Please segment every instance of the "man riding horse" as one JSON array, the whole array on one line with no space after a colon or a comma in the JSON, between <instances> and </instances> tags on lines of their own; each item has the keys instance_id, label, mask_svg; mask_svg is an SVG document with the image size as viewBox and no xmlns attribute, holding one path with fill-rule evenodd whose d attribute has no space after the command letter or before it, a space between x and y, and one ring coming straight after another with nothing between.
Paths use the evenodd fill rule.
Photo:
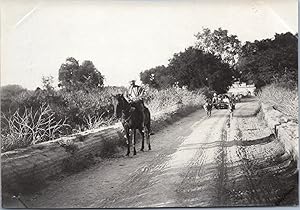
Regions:
<instances>
[{"instance_id":1,"label":"man riding horse","mask_svg":"<svg viewBox=\"0 0 300 210\"><path fill-rule=\"evenodd\" d=\"M145 92L145 90L141 87L135 84L135 80L131 80L130 83L130 85L127 92L124 95L124 96L132 105L133 106L142 113L142 120L143 126L144 128L145 118L145 112L144 114L145 107L143 99Z\"/></svg>"}]
</instances>

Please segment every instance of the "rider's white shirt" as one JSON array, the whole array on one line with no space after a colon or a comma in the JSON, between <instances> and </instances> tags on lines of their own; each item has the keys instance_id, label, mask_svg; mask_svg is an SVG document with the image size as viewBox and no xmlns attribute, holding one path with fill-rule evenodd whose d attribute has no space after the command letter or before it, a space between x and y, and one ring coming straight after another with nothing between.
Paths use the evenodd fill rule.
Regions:
<instances>
[{"instance_id":1,"label":"rider's white shirt","mask_svg":"<svg viewBox=\"0 0 300 210\"><path fill-rule=\"evenodd\" d=\"M141 99L143 91L143 89L139 86L130 86L128 89L128 97L132 100L134 100Z\"/></svg>"}]
</instances>

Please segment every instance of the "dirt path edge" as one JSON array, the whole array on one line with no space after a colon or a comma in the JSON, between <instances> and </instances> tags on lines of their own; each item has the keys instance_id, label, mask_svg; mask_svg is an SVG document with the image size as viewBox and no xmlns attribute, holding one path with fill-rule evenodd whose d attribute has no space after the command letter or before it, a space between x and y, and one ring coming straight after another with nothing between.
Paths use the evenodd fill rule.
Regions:
<instances>
[{"instance_id":1,"label":"dirt path edge","mask_svg":"<svg viewBox=\"0 0 300 210\"><path fill-rule=\"evenodd\" d=\"M293 120L273 108L272 105L266 103L262 103L261 106L261 110L263 114L265 120L269 127L273 132L275 135L283 144L287 153L291 155L295 161L298 161L299 155L299 143L298 145L299 137L299 130L298 123L293 121Z\"/></svg>"}]
</instances>

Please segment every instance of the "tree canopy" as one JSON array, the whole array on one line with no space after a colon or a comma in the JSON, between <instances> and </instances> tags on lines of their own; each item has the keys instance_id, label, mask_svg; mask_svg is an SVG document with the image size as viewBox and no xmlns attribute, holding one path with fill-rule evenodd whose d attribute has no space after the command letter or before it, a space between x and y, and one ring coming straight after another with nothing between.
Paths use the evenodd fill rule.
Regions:
<instances>
[{"instance_id":1,"label":"tree canopy","mask_svg":"<svg viewBox=\"0 0 300 210\"><path fill-rule=\"evenodd\" d=\"M261 87L267 84L274 83L272 82L286 83L287 86L293 86L297 85L298 78L297 74L298 64L298 41L297 37L290 33L283 34L276 34L273 39L256 40L253 42L246 42L243 46L241 50L240 58L237 65L238 70L241 72L241 76L242 80L254 82L257 87Z\"/></svg>"},{"instance_id":2,"label":"tree canopy","mask_svg":"<svg viewBox=\"0 0 300 210\"><path fill-rule=\"evenodd\" d=\"M228 87L232 84L234 76L238 75L236 71L233 71L238 58L241 47L241 43L238 39L236 35L230 35L227 30L220 29L212 31L205 27L202 32L197 33L195 36L197 40L195 46L187 48L184 52L177 53L168 61L170 61L167 67L163 66L158 66L142 72L140 74L141 81L145 84L147 84L155 88L165 88L176 84L181 87L185 86L192 90L206 86L220 93L226 92Z\"/></svg>"},{"instance_id":3,"label":"tree canopy","mask_svg":"<svg viewBox=\"0 0 300 210\"><path fill-rule=\"evenodd\" d=\"M235 65L238 59L239 52L241 47L241 43L239 39L238 39L236 35L230 35L227 30L223 30L222 28L218 28L217 30L211 31L211 30L207 28L203 28L203 31L196 34L195 36L197 40L196 43L196 48L203 50L205 52L207 52L219 57L225 62L233 66Z\"/></svg>"},{"instance_id":4,"label":"tree canopy","mask_svg":"<svg viewBox=\"0 0 300 210\"><path fill-rule=\"evenodd\" d=\"M180 87L186 86L188 89L193 90L206 86L219 92L226 92L227 88L232 82L232 78L233 74L232 70L228 64L223 62L217 57L209 53L206 53L202 50L189 47L183 52L178 53L174 55L167 67L163 66L159 66L145 71L140 74L142 82L152 87L159 88L163 88L168 87L173 85L177 85Z\"/></svg>"},{"instance_id":5,"label":"tree canopy","mask_svg":"<svg viewBox=\"0 0 300 210\"><path fill-rule=\"evenodd\" d=\"M61 87L67 90L67 91L80 90L85 90L87 91L94 88L101 88L103 87L103 83L104 77L96 68L92 62L92 61L87 60L83 61L81 65L79 65L79 63L75 58L71 57L70 57L68 58L67 58L65 63L62 64L59 70L59 87Z\"/></svg>"},{"instance_id":6,"label":"tree canopy","mask_svg":"<svg viewBox=\"0 0 300 210\"><path fill-rule=\"evenodd\" d=\"M145 84L147 84L151 87L158 89L161 89L169 87L175 80L171 74L169 74L168 68L163 65L162 66L158 66L144 71L140 73L140 77L141 81Z\"/></svg>"}]
</instances>

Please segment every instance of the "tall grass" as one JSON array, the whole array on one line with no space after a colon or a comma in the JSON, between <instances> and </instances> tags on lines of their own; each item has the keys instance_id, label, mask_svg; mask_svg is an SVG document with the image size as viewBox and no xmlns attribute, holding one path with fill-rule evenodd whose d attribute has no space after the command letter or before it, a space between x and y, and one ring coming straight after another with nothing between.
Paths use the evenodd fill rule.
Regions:
<instances>
[{"instance_id":1,"label":"tall grass","mask_svg":"<svg viewBox=\"0 0 300 210\"><path fill-rule=\"evenodd\" d=\"M263 102L271 104L274 108L293 119L293 120L298 121L298 90L297 88L293 89L289 89L279 86L275 84L271 84L263 88L259 95L260 100Z\"/></svg>"},{"instance_id":2,"label":"tall grass","mask_svg":"<svg viewBox=\"0 0 300 210\"><path fill-rule=\"evenodd\" d=\"M48 105L39 105L39 103L29 103L24 108L22 103L23 111L21 115L18 109L11 115L6 115L2 113L2 117L1 121L5 128L1 130L2 153L3 152L50 140L69 133L63 131L67 128L71 129L74 133L86 130L93 129L109 125L115 122L112 118L112 108L111 101L112 95L119 93L123 93L126 89L120 88L107 87L103 90L86 93L81 91L73 92L58 92L56 93L61 101L53 100ZM178 109L179 107L196 106L203 105L205 97L203 93L206 90L192 91L175 87L159 91L155 89L146 88L145 104L150 110L152 116L156 118L163 114L167 114ZM37 97L33 94L29 98L34 101ZM48 98L47 94L42 97ZM35 104L34 108L29 105ZM60 116L57 120L55 116Z\"/></svg>"},{"instance_id":3,"label":"tall grass","mask_svg":"<svg viewBox=\"0 0 300 210\"><path fill-rule=\"evenodd\" d=\"M195 91L189 91L185 89L177 88L174 87L159 91L155 89L151 89L147 90L146 105L150 110L151 113L155 115L156 114L163 112L169 112L179 107L177 106L196 106L204 104L205 98L203 94L203 90Z\"/></svg>"}]
</instances>

